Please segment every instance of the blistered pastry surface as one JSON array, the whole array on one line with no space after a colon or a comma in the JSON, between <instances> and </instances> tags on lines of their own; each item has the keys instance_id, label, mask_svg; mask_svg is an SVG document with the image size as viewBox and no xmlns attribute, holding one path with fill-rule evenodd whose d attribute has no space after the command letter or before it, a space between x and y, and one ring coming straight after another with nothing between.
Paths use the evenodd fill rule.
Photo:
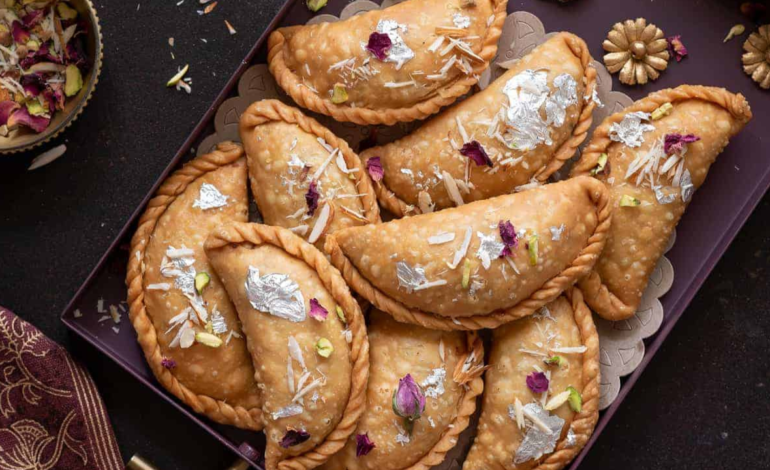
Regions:
<instances>
[{"instance_id":1,"label":"blistered pastry surface","mask_svg":"<svg viewBox=\"0 0 770 470\"><path fill-rule=\"evenodd\" d=\"M253 370L244 339L233 337L217 349L196 343L188 348L168 347L177 334L177 329L167 332L170 327L169 321L190 306L190 302L174 284L174 279L161 275L161 264L169 247L192 249L195 271L211 274L210 284L201 292L209 313L216 307L230 329L240 332L238 317L221 282L213 272L203 249L203 244L210 231L224 223L247 220L246 160L242 158L233 163L206 174L189 184L183 193L177 196L159 219L145 251L143 285L145 294L144 303L157 333L157 341L163 355L177 363L172 372L178 380L195 393L226 401L232 405L250 408L259 405L258 392L253 376ZM193 207L203 184L212 185L229 199L225 207L205 209ZM168 291L147 288L154 284L169 284ZM201 326L195 326L196 331L205 331Z\"/></svg>"},{"instance_id":2,"label":"blistered pastry surface","mask_svg":"<svg viewBox=\"0 0 770 470\"><path fill-rule=\"evenodd\" d=\"M482 402L482 411L475 440L463 466L463 470L526 469L534 467L537 461L531 460L515 465L514 459L525 433L518 429L516 418L509 415L509 407L518 398L523 405L534 403L544 406L543 393L534 393L526 385L526 376L539 369L550 371L549 391L545 394L547 400L571 386L582 392L583 372L583 354L559 354L564 362L560 367L548 366L543 363L544 357L521 350L532 351L551 356L550 348L578 347L583 346L579 329L575 321L570 303L562 296L546 307L552 319L544 315L535 315L507 324L493 331L493 345L488 364L490 368L485 375L485 391ZM549 413L559 416L565 421L560 438L565 437L575 414L566 403Z\"/></svg>"},{"instance_id":3,"label":"blistered pastry surface","mask_svg":"<svg viewBox=\"0 0 770 470\"><path fill-rule=\"evenodd\" d=\"M333 215L326 232L330 233L340 229L363 224L355 215L366 217L361 195L357 187L358 172L344 166L351 173L344 173L337 161L338 157L344 159L339 150L333 157L317 136L303 131L298 125L279 121L269 121L244 131L243 142L248 159L251 188L265 224L298 230L296 234L307 239L315 226L324 204L334 205ZM317 209L310 216L306 195L314 175L325 164L325 168L316 181L316 186L320 196ZM319 248L323 246L325 237L320 237L316 243ZM303 165L307 165L308 169L303 171ZM343 209L348 209L352 214Z\"/></svg>"},{"instance_id":4,"label":"blistered pastry surface","mask_svg":"<svg viewBox=\"0 0 770 470\"><path fill-rule=\"evenodd\" d=\"M583 80L584 72L580 59L573 53L566 41L567 35L558 34L519 60L507 71L484 90L446 110L426 123L413 133L392 143L363 151L361 156L364 160L379 156L385 173L383 184L409 205L418 206L418 193L424 191L429 195L437 210L455 205L442 180L442 171L446 172L469 187L469 192L461 191L463 201L469 202L513 192L514 188L525 184L552 159L555 151L570 137L580 114L585 93ZM571 75L577 83L578 103L567 107L564 123L560 126L550 125L551 145L542 143L531 150L524 151L509 148L499 138L489 134L491 128L496 129L499 136L506 127L498 114L507 105L508 99L502 91L508 80L526 70L547 70L549 89L554 90L554 78L563 73ZM480 142L493 161L493 167L477 166L458 151L464 143L458 124L458 120L470 139ZM541 109L541 115L545 119L545 111Z\"/></svg>"},{"instance_id":5,"label":"blistered pastry surface","mask_svg":"<svg viewBox=\"0 0 770 470\"><path fill-rule=\"evenodd\" d=\"M613 215L613 221L605 247L595 269L613 294L634 310L638 306L649 279L687 205L682 199L680 188L672 187L673 181L669 175L660 175L660 182L664 191L676 196L672 202L660 205L648 181L636 184L638 173L625 178L630 163L638 156L649 151L656 142L673 133L694 134L699 137L699 141L687 144L684 165L691 175L693 184L696 189L703 183L712 164L734 134L743 126L725 109L712 103L698 100L688 100L675 103L671 114L659 120L651 122L655 129L644 134L644 141L640 147L631 148L620 142L613 142L607 149L610 174L600 178L611 188ZM639 207L619 207L619 202L623 195L634 196L642 202Z\"/></svg>"},{"instance_id":6,"label":"blistered pastry surface","mask_svg":"<svg viewBox=\"0 0 770 470\"><path fill-rule=\"evenodd\" d=\"M371 312L368 330L370 346L370 374L367 392L367 406L356 429L343 450L331 458L323 468L327 470L396 470L410 467L430 451L454 420L464 389L451 378L456 365L466 353L465 333L436 331L396 322L388 315L375 309ZM435 397L427 393L425 413L414 423L412 435L405 443L398 442L405 436L402 420L392 410L392 395L397 388L399 380L409 374L425 389L426 380L436 369L442 369L447 373L443 382L443 393ZM356 457L356 434L367 434L376 446L367 456Z\"/></svg>"},{"instance_id":7,"label":"blistered pastry surface","mask_svg":"<svg viewBox=\"0 0 770 470\"><path fill-rule=\"evenodd\" d=\"M304 262L271 245L250 246L248 243L216 249L210 252L211 262L224 284L238 312L256 370L255 376L262 392L268 461L282 460L286 457L300 454L317 446L337 425L348 402L351 380L351 365L349 347L345 337L344 326L335 313L336 303L315 272ZM318 321L308 315L302 322L293 322L254 309L247 295L245 284L250 267L258 269L261 276L273 273L288 275L291 280L298 284L304 300L306 311L310 311L309 300L315 298L329 313L325 321ZM276 419L272 415L292 403L293 398L299 390L290 391L288 370L290 337L294 338L299 345L306 368L311 374L307 382L325 377L325 384L315 389L317 396L310 392L302 399L303 412L298 415ZM289 429L306 430L311 437L303 443L284 449L279 444ZM329 358L322 358L314 348L320 338L328 338L334 349ZM292 363L295 387L304 371L295 359Z\"/></svg>"},{"instance_id":8,"label":"blistered pastry surface","mask_svg":"<svg viewBox=\"0 0 770 470\"><path fill-rule=\"evenodd\" d=\"M384 224L346 229L333 235L344 254L365 278L384 293L408 306L440 315L457 317L484 314L513 305L526 298L570 264L587 244L597 225L597 210L591 195L593 184L585 177L540 187L512 195L503 196L437 212L392 221ZM501 243L498 225L500 221L510 221L520 234L518 246L507 260L492 253L489 268L485 269L478 254L482 235ZM397 271L400 261L412 268L423 268L427 283L445 280L446 284L409 291L399 281ZM531 265L527 244L533 233L538 235L537 265ZM469 228L472 236L466 254L454 268L450 267L462 245ZM451 242L431 245L429 238L448 232L455 234ZM470 266L468 288L463 288L462 281L466 258ZM553 232L563 228L558 238ZM472 293L473 280L477 287Z\"/></svg>"},{"instance_id":9,"label":"blistered pastry surface","mask_svg":"<svg viewBox=\"0 0 770 470\"><path fill-rule=\"evenodd\" d=\"M340 83L346 86L348 97L346 105L376 109L383 109L407 107L436 95L439 89L466 75L452 66L441 80L426 80L426 76L439 74L450 54L440 55L441 51L433 52L427 50L440 34L435 31L437 27L454 28L453 15L459 13L469 19L469 26L462 29L469 39L468 43L475 54L480 51L488 28L487 23L494 11L491 0L476 0L475 7L461 8L462 0L409 0L382 10L376 10L358 15L343 21L282 28L276 31L286 37L282 53L287 66L305 84L323 98L330 98L334 85ZM397 70L397 63L380 61L364 48L380 20L393 20L407 29L399 33L404 42L414 53L414 57L408 60ZM390 88L387 84L406 82L416 80L415 86ZM332 67L351 58L355 61L351 67ZM469 61L470 66L477 66L475 62Z\"/></svg>"}]
</instances>

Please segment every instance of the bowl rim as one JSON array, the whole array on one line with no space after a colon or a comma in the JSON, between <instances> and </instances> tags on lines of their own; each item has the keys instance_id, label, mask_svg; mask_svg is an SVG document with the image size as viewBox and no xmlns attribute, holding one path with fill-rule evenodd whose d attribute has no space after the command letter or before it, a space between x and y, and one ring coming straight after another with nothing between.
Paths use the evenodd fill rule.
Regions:
<instances>
[{"instance_id":1,"label":"bowl rim","mask_svg":"<svg viewBox=\"0 0 770 470\"><path fill-rule=\"evenodd\" d=\"M95 49L93 68L85 93L79 100L79 102L59 124L52 129L47 129L34 140L28 143L4 148L0 146L0 157L7 155L23 152L40 146L48 142L58 136L77 119L90 100L98 82L102 67L103 53L103 41L99 19L96 9L91 0L81 0L86 6L88 11L90 22L93 25L92 32Z\"/></svg>"}]
</instances>

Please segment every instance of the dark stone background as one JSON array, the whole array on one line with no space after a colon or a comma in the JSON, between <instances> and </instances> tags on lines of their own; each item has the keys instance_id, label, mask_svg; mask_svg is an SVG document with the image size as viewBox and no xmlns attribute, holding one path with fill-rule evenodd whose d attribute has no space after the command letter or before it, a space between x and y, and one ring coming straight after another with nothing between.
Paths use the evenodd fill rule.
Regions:
<instances>
[{"instance_id":1,"label":"dark stone background","mask_svg":"<svg viewBox=\"0 0 770 470\"><path fill-rule=\"evenodd\" d=\"M83 341L71 335L59 321L61 311L97 261L280 6L280 0L221 0L213 14L200 17L198 0L187 0L177 7L177 0L94 0L102 20L105 48L104 69L94 97L83 115L54 145L66 141L68 153L55 163L34 172L24 171L36 151L29 155L0 156L0 303L42 329L47 335L69 348L90 369L106 403L125 460L138 451L162 469L222 469L233 460L229 451ZM770 290L768 284L770 198L766 197L733 243L605 431L581 469L637 469L770 468L770 340ZM164 88L165 81L183 64L191 63L192 95ZM222 20L228 19L239 32L229 35ZM175 47L168 46L168 37L175 37Z\"/></svg>"}]
</instances>

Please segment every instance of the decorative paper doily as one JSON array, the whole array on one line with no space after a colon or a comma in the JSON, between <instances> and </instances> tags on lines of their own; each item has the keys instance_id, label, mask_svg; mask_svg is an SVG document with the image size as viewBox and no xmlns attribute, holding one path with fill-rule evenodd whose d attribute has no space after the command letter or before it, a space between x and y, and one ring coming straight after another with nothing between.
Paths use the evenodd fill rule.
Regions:
<instances>
[{"instance_id":1,"label":"decorative paper doily","mask_svg":"<svg viewBox=\"0 0 770 470\"><path fill-rule=\"evenodd\" d=\"M607 321L595 316L600 338L601 385L600 410L608 407L618 395L620 388L620 378L629 374L640 364L645 352L643 340L656 332L663 321L663 310L659 298L669 290L674 278L673 267L667 258L662 257L651 276L650 282L635 316L627 320L616 322ZM264 63L250 67L244 74L238 84L238 95L223 102L215 116L215 133L204 139L197 150L199 155L209 152L219 142L226 140L239 141L238 120L241 114L252 102L264 99L279 99L291 105L296 106L276 84ZM521 57L549 38L554 33L546 34L543 24L535 15L525 12L516 12L507 17L499 43L498 53L490 67L482 76L479 83L481 90L506 71L501 65ZM339 123L326 116L315 114L305 111L357 149L362 140L374 137L379 145L407 134L419 126L419 122L391 126L360 126L350 123ZM611 76L600 62L593 60L592 65L597 71L597 92L604 106L595 110L591 132L606 117L625 108L633 102L627 95L613 90ZM348 18L359 13L379 8L377 4L367 0L357 0L345 6L339 17L327 14L317 15L308 23L330 22ZM463 439L449 455L458 459L465 454L471 441L473 422L465 434L469 436L467 440ZM563 179L568 174L571 160L555 175L555 179ZM399 1L385 0L382 6L389 6Z\"/></svg>"}]
</instances>

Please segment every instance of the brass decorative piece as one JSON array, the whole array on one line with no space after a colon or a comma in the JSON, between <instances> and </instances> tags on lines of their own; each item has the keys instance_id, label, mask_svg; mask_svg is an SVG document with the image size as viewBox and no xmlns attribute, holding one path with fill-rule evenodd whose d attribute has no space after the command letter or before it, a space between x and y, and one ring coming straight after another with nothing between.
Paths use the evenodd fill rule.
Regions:
<instances>
[{"instance_id":1,"label":"brass decorative piece","mask_svg":"<svg viewBox=\"0 0 770 470\"><path fill-rule=\"evenodd\" d=\"M650 80L655 80L660 76L660 72L667 68L669 58L668 45L663 31L643 18L616 23L603 43L603 49L608 52L604 56L604 61L610 73L619 72L620 82L628 85L645 84Z\"/></svg>"},{"instance_id":2,"label":"brass decorative piece","mask_svg":"<svg viewBox=\"0 0 770 470\"><path fill-rule=\"evenodd\" d=\"M770 24L760 26L758 30L752 33L745 42L743 47L746 52L742 55L742 60L744 71L748 75L764 89L770 89Z\"/></svg>"}]
</instances>

